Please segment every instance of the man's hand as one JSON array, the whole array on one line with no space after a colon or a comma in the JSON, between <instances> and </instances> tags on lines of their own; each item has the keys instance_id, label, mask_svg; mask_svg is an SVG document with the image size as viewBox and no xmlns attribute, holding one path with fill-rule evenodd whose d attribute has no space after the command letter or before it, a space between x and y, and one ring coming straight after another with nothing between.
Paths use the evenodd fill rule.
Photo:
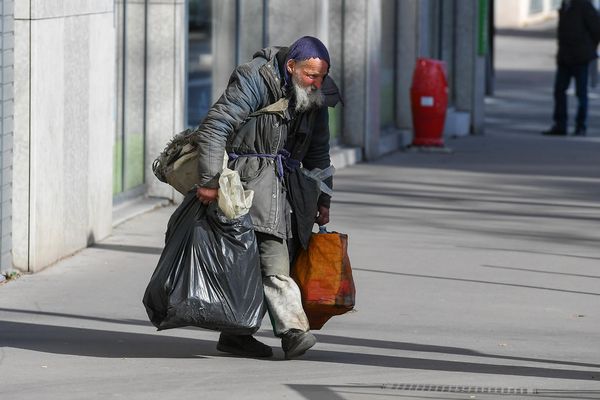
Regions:
<instances>
[{"instance_id":1,"label":"man's hand","mask_svg":"<svg viewBox=\"0 0 600 400\"><path fill-rule=\"evenodd\" d=\"M207 205L217 200L218 196L218 189L214 188L211 188L199 187L196 192L196 197L203 203L201 204Z\"/></svg>"},{"instance_id":2,"label":"man's hand","mask_svg":"<svg viewBox=\"0 0 600 400\"><path fill-rule=\"evenodd\" d=\"M320 205L319 207L318 205L318 213L315 219L315 221L319 226L323 226L327 224L329 221L329 208Z\"/></svg>"}]
</instances>

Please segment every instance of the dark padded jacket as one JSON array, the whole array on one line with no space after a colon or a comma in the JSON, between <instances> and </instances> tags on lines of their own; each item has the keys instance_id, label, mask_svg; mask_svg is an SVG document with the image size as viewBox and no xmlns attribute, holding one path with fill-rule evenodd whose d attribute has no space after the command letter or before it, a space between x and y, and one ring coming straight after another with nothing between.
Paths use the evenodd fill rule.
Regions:
<instances>
[{"instance_id":1,"label":"dark padded jacket","mask_svg":"<svg viewBox=\"0 0 600 400\"><path fill-rule=\"evenodd\" d=\"M300 144L294 147L292 157L301 162L303 167L309 169L317 168L324 169L330 165L329 144L328 113L326 105L296 116L293 109L277 110L257 115L252 114L275 103L282 98L289 97L284 86L282 66L288 48L270 47L257 52L249 63L242 64L234 70L224 93L213 106L197 130L200 186L217 188L225 151L242 156L230 159L229 168L238 171L245 188L254 190L254 199L250 212L255 230L284 238L290 238L290 209L282 177L277 173L277 163L274 158L243 155L259 154L275 156L283 149L289 136L300 137L309 140L295 140ZM329 105L334 105L330 98L340 98L335 85L331 82ZM329 197L322 193L318 202L329 207ZM331 187L331 180L327 183Z\"/></svg>"},{"instance_id":2,"label":"dark padded jacket","mask_svg":"<svg viewBox=\"0 0 600 400\"><path fill-rule=\"evenodd\" d=\"M589 0L570 0L570 2L563 1L559 12L558 35L558 46L557 63L563 65L576 65L588 63L597 57L597 47L600 40L600 18L598 13Z\"/></svg>"}]
</instances>

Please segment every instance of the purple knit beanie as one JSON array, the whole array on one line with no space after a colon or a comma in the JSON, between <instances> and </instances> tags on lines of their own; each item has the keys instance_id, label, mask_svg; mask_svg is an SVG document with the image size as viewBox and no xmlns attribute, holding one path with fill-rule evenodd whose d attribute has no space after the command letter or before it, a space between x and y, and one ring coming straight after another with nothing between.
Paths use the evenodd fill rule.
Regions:
<instances>
[{"instance_id":1,"label":"purple knit beanie","mask_svg":"<svg viewBox=\"0 0 600 400\"><path fill-rule=\"evenodd\" d=\"M317 38L309 36L304 36L297 40L291 45L283 67L285 72L285 81L288 86L291 85L291 78L286 66L288 61L292 59L298 61L307 60L311 58L317 58L326 61L328 65L328 72L330 67L330 59L328 51L324 44Z\"/></svg>"}]
</instances>

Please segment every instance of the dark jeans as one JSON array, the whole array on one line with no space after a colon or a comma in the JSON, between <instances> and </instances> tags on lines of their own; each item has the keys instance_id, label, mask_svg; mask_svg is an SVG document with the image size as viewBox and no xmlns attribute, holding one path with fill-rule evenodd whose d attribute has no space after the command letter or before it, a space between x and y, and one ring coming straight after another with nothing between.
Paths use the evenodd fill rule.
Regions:
<instances>
[{"instance_id":1,"label":"dark jeans","mask_svg":"<svg viewBox=\"0 0 600 400\"><path fill-rule=\"evenodd\" d=\"M567 126L567 97L566 92L570 84L571 78L575 78L576 90L576 95L578 99L578 106L576 118L576 128L579 130L585 130L586 126L588 99L588 81L589 63L575 65L558 65L555 78L554 91L554 112L553 117L556 129L566 130Z\"/></svg>"}]
</instances>

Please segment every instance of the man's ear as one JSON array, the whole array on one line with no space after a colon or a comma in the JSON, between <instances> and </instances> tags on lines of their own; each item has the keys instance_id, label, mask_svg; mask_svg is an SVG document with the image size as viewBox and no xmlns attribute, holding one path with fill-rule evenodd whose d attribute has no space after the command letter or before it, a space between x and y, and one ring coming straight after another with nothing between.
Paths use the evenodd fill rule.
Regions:
<instances>
[{"instance_id":1,"label":"man's ear","mask_svg":"<svg viewBox=\"0 0 600 400\"><path fill-rule=\"evenodd\" d=\"M289 73L293 73L294 67L295 69L296 61L292 59L291 59L287 61L286 66L287 70Z\"/></svg>"}]
</instances>

